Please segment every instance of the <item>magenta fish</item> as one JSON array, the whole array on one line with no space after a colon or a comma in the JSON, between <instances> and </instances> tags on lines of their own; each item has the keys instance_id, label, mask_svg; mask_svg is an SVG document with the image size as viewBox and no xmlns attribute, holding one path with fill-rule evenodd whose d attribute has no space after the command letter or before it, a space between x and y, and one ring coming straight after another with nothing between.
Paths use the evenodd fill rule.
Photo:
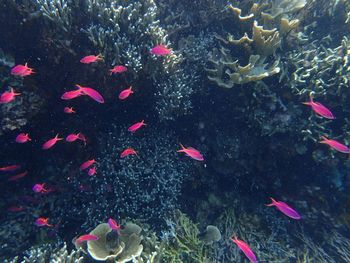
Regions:
<instances>
[{"instance_id":1,"label":"magenta fish","mask_svg":"<svg viewBox=\"0 0 350 263\"><path fill-rule=\"evenodd\" d=\"M118 231L122 228L121 227L114 219L110 218L109 217L108 223L109 227L113 230Z\"/></svg>"},{"instance_id":2,"label":"magenta fish","mask_svg":"<svg viewBox=\"0 0 350 263\"><path fill-rule=\"evenodd\" d=\"M89 160L88 160L83 163L80 167L80 170L84 170L88 168L94 164L95 163L97 162L93 159Z\"/></svg>"},{"instance_id":3,"label":"magenta fish","mask_svg":"<svg viewBox=\"0 0 350 263\"><path fill-rule=\"evenodd\" d=\"M144 120L140 121L142 122L138 122L132 125L128 128L128 132L129 131L133 133L135 132L143 126L147 126L146 125L144 122Z\"/></svg>"},{"instance_id":4,"label":"magenta fish","mask_svg":"<svg viewBox=\"0 0 350 263\"><path fill-rule=\"evenodd\" d=\"M58 135L59 135L58 133L55 137L47 141L42 145L42 149L46 150L52 148L58 141L63 140L63 138L59 138Z\"/></svg>"},{"instance_id":5,"label":"magenta fish","mask_svg":"<svg viewBox=\"0 0 350 263\"><path fill-rule=\"evenodd\" d=\"M285 203L281 201L277 201L272 198L271 197L272 203L267 205L268 206L274 206L284 214L289 217L293 219L300 220L301 218L301 216L295 210Z\"/></svg>"},{"instance_id":6,"label":"magenta fish","mask_svg":"<svg viewBox=\"0 0 350 263\"><path fill-rule=\"evenodd\" d=\"M250 261L250 262L254 263L258 263L257 259L255 255L252 250L248 244L241 240L237 239L237 237L233 236L231 237L231 241L235 243L243 252Z\"/></svg>"},{"instance_id":7,"label":"magenta fish","mask_svg":"<svg viewBox=\"0 0 350 263\"><path fill-rule=\"evenodd\" d=\"M86 95L93 99L94 100L99 103L104 103L104 99L101 94L94 89L89 87L84 87L77 84L76 83L76 87L80 90L81 94Z\"/></svg>"},{"instance_id":8,"label":"magenta fish","mask_svg":"<svg viewBox=\"0 0 350 263\"><path fill-rule=\"evenodd\" d=\"M66 100L70 100L78 97L82 95L83 95L80 89L76 90L74 90L65 92L61 97L61 99Z\"/></svg>"},{"instance_id":9,"label":"magenta fish","mask_svg":"<svg viewBox=\"0 0 350 263\"><path fill-rule=\"evenodd\" d=\"M99 237L95 235L91 234L87 234L83 235L76 239L75 242L79 245L84 242L89 241L95 241L99 239Z\"/></svg>"},{"instance_id":10,"label":"magenta fish","mask_svg":"<svg viewBox=\"0 0 350 263\"><path fill-rule=\"evenodd\" d=\"M35 193L47 193L51 191L50 189L46 189L45 187L45 183L40 184L38 183L34 185L32 189Z\"/></svg>"},{"instance_id":11,"label":"magenta fish","mask_svg":"<svg viewBox=\"0 0 350 263\"><path fill-rule=\"evenodd\" d=\"M97 62L101 60L103 60L103 56L101 54L97 55L89 55L84 57L79 61L84 64L88 64Z\"/></svg>"},{"instance_id":12,"label":"magenta fish","mask_svg":"<svg viewBox=\"0 0 350 263\"><path fill-rule=\"evenodd\" d=\"M10 102L14 100L16 96L22 95L20 94L22 93L16 93L13 88L10 88L10 91L5 91L5 92L1 94L0 99L0 104L5 104Z\"/></svg>"},{"instance_id":13,"label":"magenta fish","mask_svg":"<svg viewBox=\"0 0 350 263\"><path fill-rule=\"evenodd\" d=\"M20 76L22 77L30 75L34 73L35 73L33 69L28 67L27 63L24 64L26 65L17 65L11 69L11 74L16 76Z\"/></svg>"},{"instance_id":14,"label":"magenta fish","mask_svg":"<svg viewBox=\"0 0 350 263\"><path fill-rule=\"evenodd\" d=\"M88 174L90 176L92 176L96 174L96 167L94 166L90 168L89 167Z\"/></svg>"},{"instance_id":15,"label":"magenta fish","mask_svg":"<svg viewBox=\"0 0 350 263\"><path fill-rule=\"evenodd\" d=\"M120 73L126 72L127 71L127 67L126 67L122 65L118 65L114 66L112 69L108 70L110 71L110 75Z\"/></svg>"},{"instance_id":16,"label":"magenta fish","mask_svg":"<svg viewBox=\"0 0 350 263\"><path fill-rule=\"evenodd\" d=\"M41 218L37 218L34 223L37 226L41 227L45 226L52 227L54 226L48 223L48 218L39 217Z\"/></svg>"},{"instance_id":17,"label":"magenta fish","mask_svg":"<svg viewBox=\"0 0 350 263\"><path fill-rule=\"evenodd\" d=\"M322 104L318 102L314 102L312 96L310 96L310 101L308 102L303 102L304 106L305 105L311 106L312 110L317 114L325 118L333 120L335 118L332 112L326 107Z\"/></svg>"},{"instance_id":18,"label":"magenta fish","mask_svg":"<svg viewBox=\"0 0 350 263\"><path fill-rule=\"evenodd\" d=\"M125 89L120 92L119 96L118 96L120 100L123 100L127 98L132 94L134 93L131 86L127 89Z\"/></svg>"},{"instance_id":19,"label":"magenta fish","mask_svg":"<svg viewBox=\"0 0 350 263\"><path fill-rule=\"evenodd\" d=\"M349 148L345 145L335 140L329 139L324 136L321 137L323 140L319 142L328 145L335 150L340 152L343 153L350 153L350 148Z\"/></svg>"},{"instance_id":20,"label":"magenta fish","mask_svg":"<svg viewBox=\"0 0 350 263\"><path fill-rule=\"evenodd\" d=\"M204 157L203 156L197 149L191 147L185 148L181 143L180 145L182 149L181 149L176 152L184 152L185 154L193 159L200 161L204 161Z\"/></svg>"},{"instance_id":21,"label":"magenta fish","mask_svg":"<svg viewBox=\"0 0 350 263\"><path fill-rule=\"evenodd\" d=\"M25 143L32 140L30 139L32 138L30 138L28 133L22 133L18 134L15 140L18 143Z\"/></svg>"},{"instance_id":22,"label":"magenta fish","mask_svg":"<svg viewBox=\"0 0 350 263\"><path fill-rule=\"evenodd\" d=\"M171 53L171 49L168 48L164 45L157 45L151 49L150 52L152 54L157 56L161 56L170 55Z\"/></svg>"}]
</instances>

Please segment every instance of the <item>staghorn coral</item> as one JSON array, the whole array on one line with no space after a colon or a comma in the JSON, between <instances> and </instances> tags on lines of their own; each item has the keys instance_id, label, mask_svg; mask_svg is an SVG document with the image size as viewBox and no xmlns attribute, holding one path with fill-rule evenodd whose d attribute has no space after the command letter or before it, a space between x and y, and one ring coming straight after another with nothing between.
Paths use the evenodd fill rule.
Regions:
<instances>
[{"instance_id":1,"label":"staghorn coral","mask_svg":"<svg viewBox=\"0 0 350 263\"><path fill-rule=\"evenodd\" d=\"M91 189L66 196L63 200L57 199L62 206L72 206L72 211L52 211L56 218L62 218L65 222L69 218L73 220L78 212L83 229L88 229L111 216L120 217L126 216L146 221L162 222L161 218L177 207L183 182L192 172L188 160L179 160L180 156L172 149L176 149L177 145L173 132L165 128L155 127L147 127L133 136L127 132L127 127L112 124L108 131L101 133L99 145L95 156L98 162L97 175L93 177L88 177L84 174L72 177L71 185L72 189L80 189L82 184ZM132 147L140 154L137 156L131 156L121 159L117 155L128 147ZM142 133L142 139L138 136Z\"/></svg>"},{"instance_id":2,"label":"staghorn coral","mask_svg":"<svg viewBox=\"0 0 350 263\"><path fill-rule=\"evenodd\" d=\"M214 68L207 68L206 70L209 74L208 78L213 81L219 86L225 88L232 88L236 84L243 84L260 80L278 73L280 70L278 66L278 61L274 62L275 63L267 68L267 64L264 64L264 60L258 55L251 55L249 58L249 63L245 66L241 66L238 64L238 60L234 60L230 55L228 49L221 48L220 50L214 49L210 56L209 60L214 66Z\"/></svg>"},{"instance_id":3,"label":"staghorn coral","mask_svg":"<svg viewBox=\"0 0 350 263\"><path fill-rule=\"evenodd\" d=\"M28 250L24 251L25 256L21 259L20 255L11 260L5 260L5 263L81 263L86 262L82 255L81 250L72 250L69 254L66 244L47 244L36 247L33 247Z\"/></svg>"}]
</instances>

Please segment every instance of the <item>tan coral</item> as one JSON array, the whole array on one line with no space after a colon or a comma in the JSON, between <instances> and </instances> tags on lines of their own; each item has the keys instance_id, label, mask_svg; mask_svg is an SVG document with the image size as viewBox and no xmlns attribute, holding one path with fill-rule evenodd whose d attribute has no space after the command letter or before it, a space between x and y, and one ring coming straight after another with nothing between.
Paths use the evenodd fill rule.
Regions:
<instances>
[{"instance_id":1,"label":"tan coral","mask_svg":"<svg viewBox=\"0 0 350 263\"><path fill-rule=\"evenodd\" d=\"M100 224L92 231L89 233L99 237L99 239L95 241L87 241L87 250L91 257L97 260L107 260L111 259L118 263L122 263L130 261L134 258L139 257L142 252L143 248L141 244L141 228L135 224L131 223L127 223L125 227L118 232L111 229L107 223Z\"/></svg>"},{"instance_id":2,"label":"tan coral","mask_svg":"<svg viewBox=\"0 0 350 263\"><path fill-rule=\"evenodd\" d=\"M207 68L206 69L209 74L208 78L213 81L219 86L225 88L232 88L236 84L243 84L256 81L261 80L269 76L279 73L280 69L278 66L279 62L278 60L273 63L268 69L266 64L264 64L265 59L258 55L251 55L248 64L245 66L239 66L238 60L234 60L229 54L229 50L221 48L219 53L215 48L209 61L213 63L214 68L211 69Z\"/></svg>"},{"instance_id":3,"label":"tan coral","mask_svg":"<svg viewBox=\"0 0 350 263\"><path fill-rule=\"evenodd\" d=\"M258 21L254 21L253 32L253 39L255 48L257 52L257 54L264 56L268 56L274 53L276 49L280 46L281 41L280 39L280 35L276 28L275 28L271 30L264 29L263 26L259 26L257 22Z\"/></svg>"}]
</instances>

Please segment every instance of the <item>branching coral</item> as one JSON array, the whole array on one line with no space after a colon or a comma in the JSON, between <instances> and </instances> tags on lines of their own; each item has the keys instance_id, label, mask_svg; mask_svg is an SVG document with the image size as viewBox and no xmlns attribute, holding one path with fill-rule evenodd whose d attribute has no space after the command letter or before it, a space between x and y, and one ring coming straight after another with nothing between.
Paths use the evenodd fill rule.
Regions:
<instances>
[{"instance_id":1,"label":"branching coral","mask_svg":"<svg viewBox=\"0 0 350 263\"><path fill-rule=\"evenodd\" d=\"M24 252L25 255L22 261L19 256L18 256L13 259L9 261L5 261L5 263L29 263L27 262L34 263L83 263L84 259L82 256L81 250L74 250L69 253L66 245L64 242L63 246L60 244L48 245L44 245L36 247L32 247L32 248Z\"/></svg>"}]
</instances>

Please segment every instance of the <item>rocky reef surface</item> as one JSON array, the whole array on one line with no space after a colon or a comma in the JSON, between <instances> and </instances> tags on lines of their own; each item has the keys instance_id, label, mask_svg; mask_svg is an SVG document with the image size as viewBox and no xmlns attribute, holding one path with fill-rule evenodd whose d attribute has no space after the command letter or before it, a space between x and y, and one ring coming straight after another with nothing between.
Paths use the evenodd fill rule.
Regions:
<instances>
[{"instance_id":1,"label":"rocky reef surface","mask_svg":"<svg viewBox=\"0 0 350 263\"><path fill-rule=\"evenodd\" d=\"M17 181L8 180L17 173L0 173L1 200L0 205L0 260L6 262L92 262L110 257L111 262L237 262L245 256L230 239L234 234L249 243L260 261L275 262L350 262L350 199L348 189L350 185L349 162L346 154L335 151L320 143L322 136L340 141L346 145L350 143L349 123L350 45L350 3L345 0L322 1L318 0L200 1L147 0L137 1L109 0L5 0L0 3L0 60L1 94L13 87L20 94L13 102L0 104L0 121L1 167L18 162L28 174ZM69 116L63 112L64 103L59 99L63 92L72 89L76 83L95 88L104 95L106 103L99 105L85 97L69 102L78 112ZM82 132L87 138L87 143L61 144L49 151L42 151L41 143L58 133L62 136L72 132ZM266 206L271 196L288 201L302 214L302 221L296 222ZM335 121L323 118L301 103L311 99L328 106L336 116ZM204 156L203 163L178 154L181 143L199 149ZM88 242L86 246L74 246L70 240L86 233L94 233L101 238L100 243ZM11 75L11 67L26 63L35 69L35 74L23 78ZM118 236L105 224L110 216L121 222L125 235ZM88 159L96 159L96 175L90 176L78 167ZM154 56L149 51L159 43L172 49L169 56ZM89 54L102 55L103 61L89 65L78 63L81 58ZM15 144L14 139L19 132L29 132L33 140L26 144ZM118 93L131 85L135 93L125 101L117 100ZM53 227L39 228L33 223L37 217L47 217ZM34 183L45 183L51 192L38 194L32 191ZM127 131L130 125L144 119L147 125L135 133ZM124 65L128 69L125 73L109 75L109 70L116 65ZM120 153L129 146L137 150L137 155L121 158Z\"/></svg>"}]
</instances>

